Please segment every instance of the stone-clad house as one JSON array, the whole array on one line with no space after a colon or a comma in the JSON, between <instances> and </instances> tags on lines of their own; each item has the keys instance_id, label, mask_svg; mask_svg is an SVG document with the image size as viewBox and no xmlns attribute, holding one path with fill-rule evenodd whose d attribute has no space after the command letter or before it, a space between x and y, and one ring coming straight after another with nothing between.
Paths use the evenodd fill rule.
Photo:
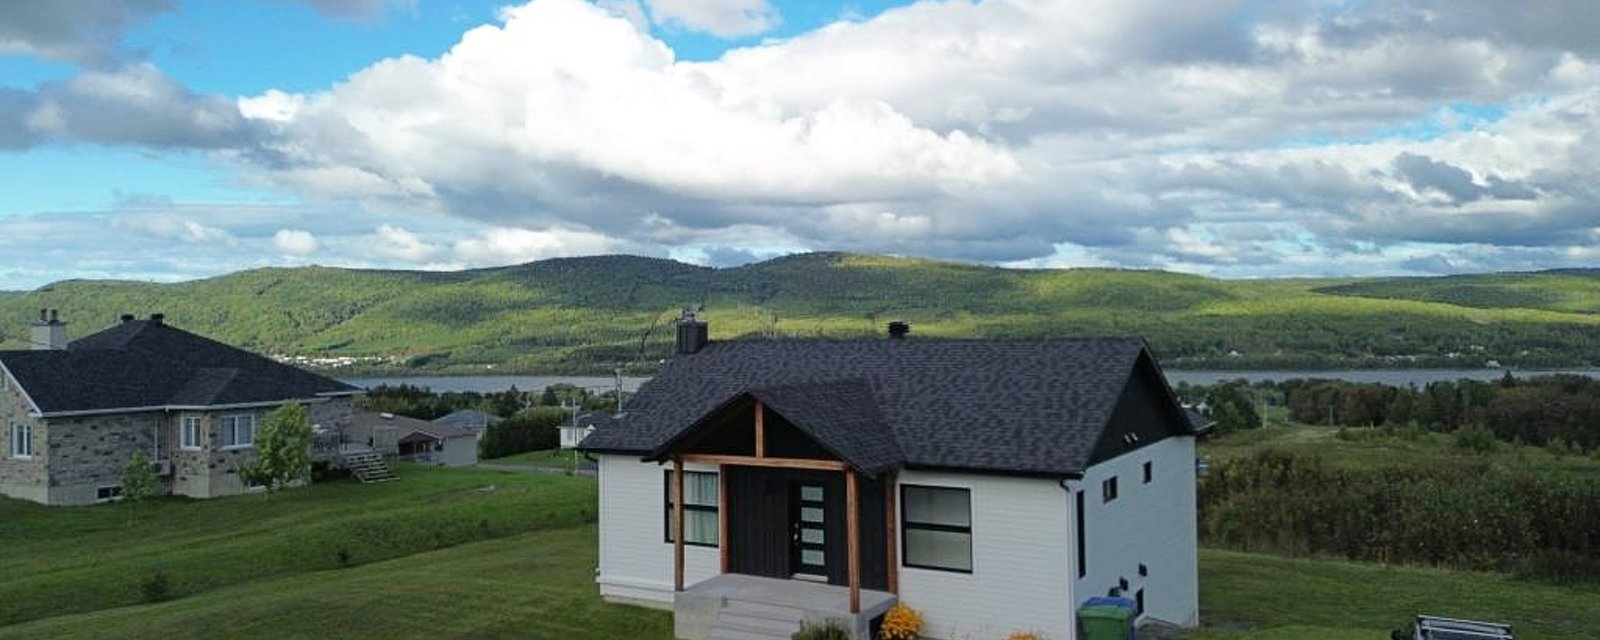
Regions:
<instances>
[{"instance_id":1,"label":"stone-clad house","mask_svg":"<svg viewBox=\"0 0 1600 640\"><path fill-rule=\"evenodd\" d=\"M253 454L255 426L268 413L290 400L306 405L313 425L320 433L340 433L351 423L352 399L361 389L172 327L158 313L143 321L126 314L113 328L67 343L65 326L51 309L33 327L32 350L0 351L0 494L50 505L83 505L119 497L122 473L135 451L143 451L155 466L164 493L202 498L242 493L248 489L236 475L239 464Z\"/></svg>"}]
</instances>

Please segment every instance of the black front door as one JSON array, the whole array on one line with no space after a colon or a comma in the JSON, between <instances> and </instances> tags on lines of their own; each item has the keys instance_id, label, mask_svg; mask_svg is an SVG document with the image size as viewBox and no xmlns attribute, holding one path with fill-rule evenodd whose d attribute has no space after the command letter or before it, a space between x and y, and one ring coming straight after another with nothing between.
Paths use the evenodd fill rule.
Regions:
<instances>
[{"instance_id":1,"label":"black front door","mask_svg":"<svg viewBox=\"0 0 1600 640\"><path fill-rule=\"evenodd\" d=\"M827 510L825 506L826 484L819 482L795 481L790 483L790 529L791 535L790 566L796 578L828 580L827 536Z\"/></svg>"}]
</instances>

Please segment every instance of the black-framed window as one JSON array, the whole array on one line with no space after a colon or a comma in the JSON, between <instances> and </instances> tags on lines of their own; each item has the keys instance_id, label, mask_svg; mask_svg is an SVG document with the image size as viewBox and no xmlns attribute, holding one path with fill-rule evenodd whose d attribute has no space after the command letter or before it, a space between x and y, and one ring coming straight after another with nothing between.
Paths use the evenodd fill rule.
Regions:
<instances>
[{"instance_id":1,"label":"black-framed window","mask_svg":"<svg viewBox=\"0 0 1600 640\"><path fill-rule=\"evenodd\" d=\"M1143 484L1148 484L1152 482L1153 478L1153 462L1149 461L1144 462L1142 467L1143 479Z\"/></svg>"},{"instance_id":2,"label":"black-framed window","mask_svg":"<svg viewBox=\"0 0 1600 640\"><path fill-rule=\"evenodd\" d=\"M714 547L718 546L720 533L718 479L717 474L713 472L685 471L684 480L684 543L688 545ZM676 525L673 495L673 471L664 471L666 523L665 542L673 543Z\"/></svg>"},{"instance_id":3,"label":"black-framed window","mask_svg":"<svg viewBox=\"0 0 1600 640\"><path fill-rule=\"evenodd\" d=\"M1102 482L1102 493L1103 503L1108 503L1118 498L1118 478L1114 476Z\"/></svg>"},{"instance_id":4,"label":"black-framed window","mask_svg":"<svg viewBox=\"0 0 1600 640\"><path fill-rule=\"evenodd\" d=\"M1076 519L1076 550L1078 578L1083 578L1087 576L1086 518L1085 495L1083 491L1076 491L1075 495Z\"/></svg>"},{"instance_id":5,"label":"black-framed window","mask_svg":"<svg viewBox=\"0 0 1600 640\"><path fill-rule=\"evenodd\" d=\"M962 488L910 485L901 485L902 564L907 567L972 573L971 490Z\"/></svg>"}]
</instances>

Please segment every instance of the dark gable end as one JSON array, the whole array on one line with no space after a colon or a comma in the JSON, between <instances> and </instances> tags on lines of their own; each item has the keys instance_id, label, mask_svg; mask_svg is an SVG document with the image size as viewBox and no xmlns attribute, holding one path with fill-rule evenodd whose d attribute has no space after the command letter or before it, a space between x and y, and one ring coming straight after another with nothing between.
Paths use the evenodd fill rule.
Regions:
<instances>
[{"instance_id":1,"label":"dark gable end","mask_svg":"<svg viewBox=\"0 0 1600 640\"><path fill-rule=\"evenodd\" d=\"M1130 375L1115 409L1093 450L1089 465L1096 464L1155 443L1168 437L1193 434L1193 430L1186 412L1176 399L1155 361L1147 351L1141 354Z\"/></svg>"}]
</instances>

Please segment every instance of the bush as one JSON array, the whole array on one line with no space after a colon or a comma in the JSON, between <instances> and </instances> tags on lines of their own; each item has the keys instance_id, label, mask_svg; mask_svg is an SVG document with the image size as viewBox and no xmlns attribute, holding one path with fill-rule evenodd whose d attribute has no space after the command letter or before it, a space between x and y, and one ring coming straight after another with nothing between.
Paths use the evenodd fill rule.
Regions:
<instances>
[{"instance_id":1,"label":"bush","mask_svg":"<svg viewBox=\"0 0 1600 640\"><path fill-rule=\"evenodd\" d=\"M1455 433L1454 444L1457 448L1471 451L1480 454L1486 454L1494 452L1498 447L1498 443L1493 432L1484 427L1473 426L1460 429Z\"/></svg>"},{"instance_id":2,"label":"bush","mask_svg":"<svg viewBox=\"0 0 1600 640\"><path fill-rule=\"evenodd\" d=\"M140 585L143 600L147 603L155 603L164 601L170 598L170 586L168 578L164 572L158 570Z\"/></svg>"},{"instance_id":3,"label":"bush","mask_svg":"<svg viewBox=\"0 0 1600 640\"><path fill-rule=\"evenodd\" d=\"M568 420L568 413L560 407L536 407L530 410L520 412L490 427L481 443L480 455L484 458L496 458L526 452L552 449L559 446L559 426Z\"/></svg>"},{"instance_id":4,"label":"bush","mask_svg":"<svg viewBox=\"0 0 1600 640\"><path fill-rule=\"evenodd\" d=\"M839 621L829 620L822 623L803 622L800 630L791 635L791 640L852 640L851 633Z\"/></svg>"}]
</instances>

